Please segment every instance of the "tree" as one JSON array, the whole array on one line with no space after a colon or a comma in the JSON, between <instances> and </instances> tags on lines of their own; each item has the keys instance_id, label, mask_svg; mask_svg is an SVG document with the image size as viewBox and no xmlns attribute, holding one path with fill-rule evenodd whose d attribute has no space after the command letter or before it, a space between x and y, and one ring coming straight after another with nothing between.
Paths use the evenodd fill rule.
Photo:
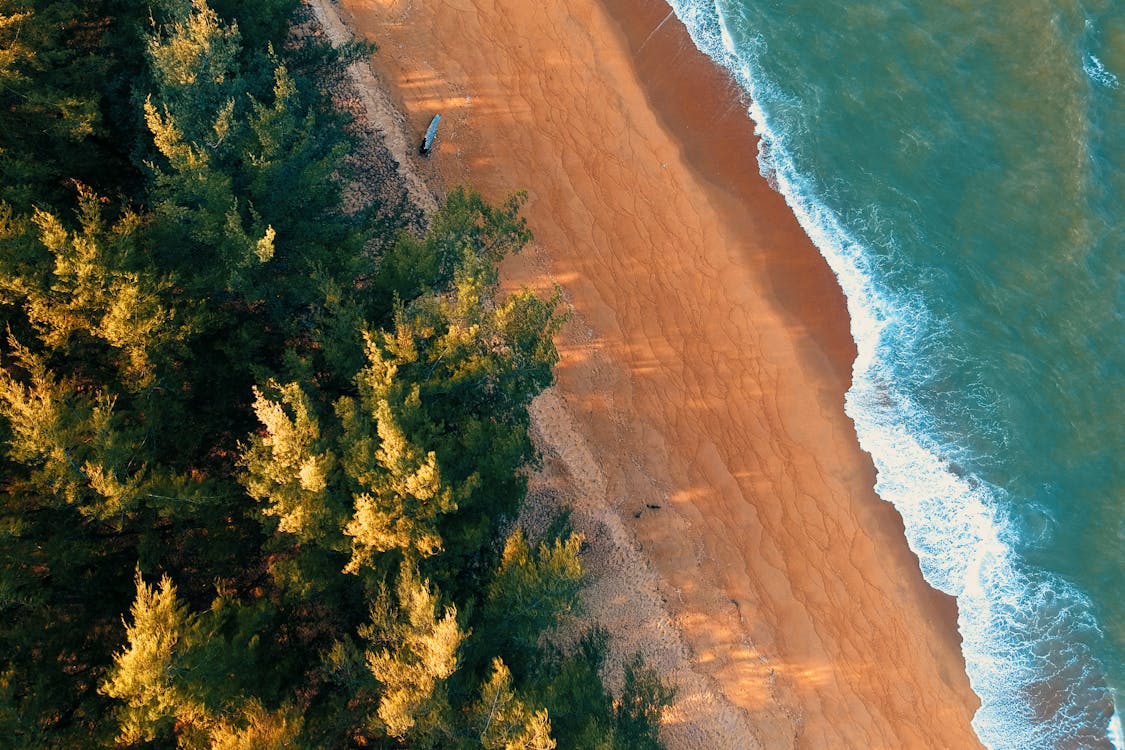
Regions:
<instances>
[{"instance_id":1,"label":"tree","mask_svg":"<svg viewBox=\"0 0 1125 750\"><path fill-rule=\"evenodd\" d=\"M275 58L270 61L273 67L272 103L250 94L246 129L236 134L247 200L277 232L284 241L282 246L300 250L277 258L289 274L318 272L334 279L354 279L360 270L354 263L366 238L354 221L349 221L341 210L341 184L339 172L350 145L339 128L341 118L320 111L308 93L303 94L286 64Z\"/></svg>"},{"instance_id":2,"label":"tree","mask_svg":"<svg viewBox=\"0 0 1125 750\"><path fill-rule=\"evenodd\" d=\"M602 680L609 637L606 630L596 627L586 632L575 646L563 649L550 644L540 651L538 664L526 681L526 693L549 711L559 744L564 750L594 748L601 750L657 750L662 747L658 733L661 716L674 697L674 690L663 682L656 671L646 666L639 653L626 662L624 669L624 689L616 699L606 688Z\"/></svg>"},{"instance_id":3,"label":"tree","mask_svg":"<svg viewBox=\"0 0 1125 750\"><path fill-rule=\"evenodd\" d=\"M129 211L118 222L108 227L104 224L102 199L87 188L78 184L77 230L70 231L57 216L37 209L34 214L34 247L1 263L8 272L0 283L0 299L21 307L43 346L58 354L78 354L84 359L95 359L87 344L93 339L108 348L104 363L134 390L152 385L155 357L171 352L188 334L186 316L171 305L173 281L148 267L138 238L143 220Z\"/></svg>"},{"instance_id":4,"label":"tree","mask_svg":"<svg viewBox=\"0 0 1125 750\"><path fill-rule=\"evenodd\" d=\"M562 320L556 311L558 296L542 300L526 290L500 298L494 259L507 250L519 228L490 214L491 221L457 221L443 214L448 211L464 219L464 200L442 208L434 225L457 225L461 256L454 264L448 290L432 290L397 308L389 330L368 336L368 359L394 371L396 390L404 396L391 402L417 404L399 418L407 438L434 451L445 482L466 489L457 499L457 511L442 517L438 527L447 553L427 570L435 575L448 575L440 566L458 569L458 575L477 577L477 584L462 578L457 590L473 590L494 563L494 554L486 553L501 521L514 513L526 490L526 479L517 471L535 456L528 434L530 400L552 381L551 367L558 360L552 337ZM358 381L362 393L368 380L380 377L377 368L361 371Z\"/></svg>"},{"instance_id":5,"label":"tree","mask_svg":"<svg viewBox=\"0 0 1125 750\"><path fill-rule=\"evenodd\" d=\"M480 727L480 744L486 750L554 750L557 744L551 736L551 723L546 709L532 709L513 692L511 674L500 658L493 660L491 676L482 687L480 700L473 709L474 727Z\"/></svg>"},{"instance_id":6,"label":"tree","mask_svg":"<svg viewBox=\"0 0 1125 750\"><path fill-rule=\"evenodd\" d=\"M454 724L445 683L458 667L458 651L466 635L457 624L457 608L448 604L438 616L439 598L426 580L419 580L409 565L404 565L399 575L394 602L385 588L372 606L370 623L359 632L373 646L366 654L370 672L381 687L376 714L370 717L371 725L391 737L408 742L411 747L435 747L444 739L449 740Z\"/></svg>"},{"instance_id":7,"label":"tree","mask_svg":"<svg viewBox=\"0 0 1125 750\"><path fill-rule=\"evenodd\" d=\"M146 117L158 154L151 164L160 196L156 204L170 251L181 259L184 240L189 240L193 261L211 257L218 276L203 279L244 296L250 302L261 301L268 321L275 325L290 321L294 315L308 315L308 306L322 304L321 283L355 280L358 268L355 264L367 238L363 224L367 216L349 217L341 208L341 167L350 143L342 127L345 120L322 105L324 95L292 75L286 63L271 50L248 70L241 58L246 54L238 24L226 22L203 0L166 0L163 5L169 21L149 39L149 54L154 72L154 90L145 103ZM261 78L258 69L263 67L270 78Z\"/></svg>"},{"instance_id":8,"label":"tree","mask_svg":"<svg viewBox=\"0 0 1125 750\"><path fill-rule=\"evenodd\" d=\"M249 282L245 274L255 265L267 263L274 257L276 232L272 227L263 223L255 212L250 212L250 229L246 228L230 177L215 166L209 146L188 140L171 109L160 109L150 100L145 103L145 115L157 149L166 161L167 167L153 166L159 196L156 202L157 242L166 248L164 255L166 261L181 268L188 258L211 271L195 275L198 294L204 289L216 289L231 293L242 291ZM233 117L233 103L219 112L212 126L217 133L224 134Z\"/></svg>"},{"instance_id":9,"label":"tree","mask_svg":"<svg viewBox=\"0 0 1125 750\"><path fill-rule=\"evenodd\" d=\"M255 389L255 411L265 430L265 434L252 437L242 461L247 470L244 481L249 496L265 503L264 513L277 519L279 532L295 536L300 541L332 546L344 513L329 486L337 467L337 459L328 439L322 435L314 405L297 383L281 386L270 382L266 392Z\"/></svg>"},{"instance_id":10,"label":"tree","mask_svg":"<svg viewBox=\"0 0 1125 750\"><path fill-rule=\"evenodd\" d=\"M0 5L0 201L12 203L25 212L44 198L52 202L64 188L64 179L90 167L89 140L101 127L97 79L105 69L104 58L92 54L96 36L80 33L88 21L82 5L70 2L35 3L24 0L1 0Z\"/></svg>"},{"instance_id":11,"label":"tree","mask_svg":"<svg viewBox=\"0 0 1125 750\"><path fill-rule=\"evenodd\" d=\"M289 701L280 700L270 687L285 661L266 643L262 643L259 633L270 631L274 614L268 605L258 603L246 606L219 594L208 611L191 615L168 576L162 576L158 587L147 586L138 571L136 579L136 599L131 609L132 623L126 626L126 647L114 656L113 664L101 686L102 692L120 703L118 743L130 745L175 739L178 746L187 750L214 750L218 748L293 748L303 728L302 712ZM274 710L268 710L259 696L266 696L281 705Z\"/></svg>"},{"instance_id":12,"label":"tree","mask_svg":"<svg viewBox=\"0 0 1125 750\"><path fill-rule=\"evenodd\" d=\"M239 0L212 0L211 5L222 18L229 20L239 28L244 48L250 53L260 53L271 46L280 47L290 33L294 12L300 5L300 0L257 0L253 5Z\"/></svg>"},{"instance_id":13,"label":"tree","mask_svg":"<svg viewBox=\"0 0 1125 750\"><path fill-rule=\"evenodd\" d=\"M114 657L114 665L100 690L123 704L120 714L121 742L128 744L151 741L170 734L175 721L193 723L202 721L206 711L179 687L176 674L181 658L186 633L192 623L185 606L178 598L175 587L167 576L162 578L158 587L149 587L138 572L136 578L136 599L131 610L133 623L126 627L127 646Z\"/></svg>"},{"instance_id":14,"label":"tree","mask_svg":"<svg viewBox=\"0 0 1125 750\"><path fill-rule=\"evenodd\" d=\"M500 564L489 585L485 608L485 619L489 636L488 646L505 654L526 675L536 660L538 642L543 631L577 610L579 593L585 580L579 553L582 537L574 533L565 541L556 538L552 543L543 542L534 550L527 542L521 528L517 527L507 538Z\"/></svg>"},{"instance_id":15,"label":"tree","mask_svg":"<svg viewBox=\"0 0 1125 750\"><path fill-rule=\"evenodd\" d=\"M624 687L621 697L614 703L614 718L622 747L640 750L659 750L663 747L658 735L658 727L665 708L671 704L676 691L663 683L655 669L646 666L642 656L638 653L624 666Z\"/></svg>"},{"instance_id":16,"label":"tree","mask_svg":"<svg viewBox=\"0 0 1125 750\"><path fill-rule=\"evenodd\" d=\"M542 300L525 291L500 300L494 261L505 252L520 228L488 211L489 221L467 227L444 214L464 215L464 205L478 205L479 196L465 194L440 212L436 224L457 226L464 255L453 269L449 290L433 290L398 308L391 329L366 333L366 365L354 376L356 395L344 395L336 401L334 425L325 417L312 418L313 403L326 401L330 395L300 396L320 391L315 382L285 385L279 402L258 393L256 408L268 434L253 438L243 460L250 494L260 500L268 498L267 512L282 519L280 530L287 533L303 526L305 518L322 520L317 536L324 549L342 549L332 529L340 526L352 555L346 569L355 573L365 566L377 569L377 555L394 551L412 558L434 558L426 572L443 576L442 567L462 567L468 558L475 559L476 575L485 575L492 562L478 558L497 525L522 499L525 481L516 471L534 455L527 433L527 404L551 379L551 367L557 357L551 338L560 322L554 310L558 299ZM311 453L301 448L269 458L265 453L314 424L319 447ZM340 516L344 503L352 506L347 521ZM287 418L284 404L295 413ZM434 553L445 550L439 563ZM315 474L315 488L307 482Z\"/></svg>"},{"instance_id":17,"label":"tree","mask_svg":"<svg viewBox=\"0 0 1125 750\"><path fill-rule=\"evenodd\" d=\"M555 644L549 644L541 650L535 669L527 681L526 689L536 702L549 710L556 736L564 750L594 748L601 750L626 750L627 746L617 745L613 714L613 698L601 681L609 635L604 629L594 628L584 634L575 646L565 650Z\"/></svg>"},{"instance_id":18,"label":"tree","mask_svg":"<svg viewBox=\"0 0 1125 750\"><path fill-rule=\"evenodd\" d=\"M453 490L443 484L435 453L424 453L408 441L391 410L390 404L384 399L376 403L374 415L379 440L376 448L370 455L363 449L376 445L366 434L358 434L363 428L363 419L356 413L354 402L342 401L339 407L345 431L345 439L350 445L346 469L353 479L370 490L355 496L355 514L344 530L352 540L352 557L344 572L358 572L361 566L371 564L376 554L399 550L409 560L431 556L441 551L442 545L436 522L441 516L457 509ZM373 457L379 471L370 471L368 454Z\"/></svg>"},{"instance_id":19,"label":"tree","mask_svg":"<svg viewBox=\"0 0 1125 750\"><path fill-rule=\"evenodd\" d=\"M55 496L76 507L85 515L98 519L118 517L132 510L139 498L147 476L144 464L137 462L137 436L115 414L113 398L105 393L83 394L74 380L59 380L47 369L43 358L11 339L17 365L30 376L27 384L20 382L5 369L0 369L0 415L7 420L11 434L8 444L8 454L12 460L28 467L30 486L49 496Z\"/></svg>"},{"instance_id":20,"label":"tree","mask_svg":"<svg viewBox=\"0 0 1125 750\"><path fill-rule=\"evenodd\" d=\"M428 290L445 290L453 283L457 268L469 257L478 259L480 266L494 269L503 258L520 250L530 239L531 235L519 211L526 198L525 193L515 193L499 206L490 206L473 190L457 186L447 194L439 211L431 218L428 230L421 239L403 231L381 260L376 284L387 299L396 296L403 300L413 300ZM495 280L495 269L485 284Z\"/></svg>"},{"instance_id":21,"label":"tree","mask_svg":"<svg viewBox=\"0 0 1125 750\"><path fill-rule=\"evenodd\" d=\"M241 45L237 26L223 22L204 0L165 0L160 5L169 21L149 38L148 46L155 91L144 101L144 114L159 158L148 163L154 177L157 242L165 261L181 268L187 262L203 265L191 276L208 290L238 292L251 282L246 278L252 266L268 262L274 256L276 231L237 193L232 174L238 166L237 135L242 123L242 102L246 92L237 66Z\"/></svg>"},{"instance_id":22,"label":"tree","mask_svg":"<svg viewBox=\"0 0 1125 750\"><path fill-rule=\"evenodd\" d=\"M209 739L209 750L299 750L308 746L299 739L303 728L303 721L299 714L291 709L271 712L262 707L260 703L250 700L238 720L223 720L211 731Z\"/></svg>"},{"instance_id":23,"label":"tree","mask_svg":"<svg viewBox=\"0 0 1125 750\"><path fill-rule=\"evenodd\" d=\"M242 87L237 66L241 49L241 37L237 24L225 23L205 0L158 0L155 7L166 16L166 21L148 40L147 49L159 106L179 122L183 139L188 143L220 145L232 125L233 100Z\"/></svg>"}]
</instances>

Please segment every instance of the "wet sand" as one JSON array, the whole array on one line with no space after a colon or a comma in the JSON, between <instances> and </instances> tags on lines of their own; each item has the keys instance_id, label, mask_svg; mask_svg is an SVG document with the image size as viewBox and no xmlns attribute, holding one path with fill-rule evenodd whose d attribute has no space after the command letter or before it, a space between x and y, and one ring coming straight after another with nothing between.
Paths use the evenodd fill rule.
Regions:
<instances>
[{"instance_id":1,"label":"wet sand","mask_svg":"<svg viewBox=\"0 0 1125 750\"><path fill-rule=\"evenodd\" d=\"M430 160L410 159L431 185L472 184L493 200L521 188L530 194L525 212L537 241L504 267L505 283L545 289L560 284L573 316L559 338L558 384L534 404L534 430L546 462L534 489L573 503L590 540L594 580L587 611L614 632L617 654L639 649L680 687L662 732L670 748L958 748L979 747L969 723L977 704L965 677L952 602L925 585L894 510L874 496L872 462L860 449L842 406L854 351L840 288L780 198L757 173L755 136L736 89L693 45L661 0L341 0L339 8L353 29L380 44L371 66L418 142L433 113L443 117L438 146Z\"/></svg>"}]
</instances>

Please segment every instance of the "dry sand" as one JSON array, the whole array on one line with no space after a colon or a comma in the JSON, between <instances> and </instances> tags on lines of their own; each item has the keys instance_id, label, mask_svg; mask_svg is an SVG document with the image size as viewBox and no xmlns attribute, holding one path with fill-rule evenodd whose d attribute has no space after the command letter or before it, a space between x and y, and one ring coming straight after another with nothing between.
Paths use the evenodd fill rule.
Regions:
<instances>
[{"instance_id":1,"label":"dry sand","mask_svg":"<svg viewBox=\"0 0 1125 750\"><path fill-rule=\"evenodd\" d=\"M558 384L534 404L535 432L546 466L533 485L538 497L571 502L591 544L589 613L613 631L618 654L641 649L680 689L662 732L670 748L979 748L969 723L977 704L965 677L951 601L925 586L894 510L874 496L871 460L861 452L842 405L854 351L840 289L780 198L757 174L753 131L736 91L697 51L661 0L342 0L339 9L353 30L380 44L368 87L385 87L388 125L411 145L400 149L400 168L439 188L468 182L492 199L526 188L534 246L504 267L506 283L546 289L561 284L574 316L559 338ZM438 148L428 161L412 155L431 116L443 114ZM326 0L315 0L323 15L336 11Z\"/></svg>"}]
</instances>

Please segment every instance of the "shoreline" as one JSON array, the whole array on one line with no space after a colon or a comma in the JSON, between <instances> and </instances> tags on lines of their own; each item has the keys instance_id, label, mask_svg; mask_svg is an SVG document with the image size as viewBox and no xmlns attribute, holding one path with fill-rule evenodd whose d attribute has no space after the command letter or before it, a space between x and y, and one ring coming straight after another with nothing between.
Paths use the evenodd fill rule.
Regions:
<instances>
[{"instance_id":1,"label":"shoreline","mask_svg":"<svg viewBox=\"0 0 1125 750\"><path fill-rule=\"evenodd\" d=\"M698 176L729 200L720 209L726 221L765 238L747 257L767 279L772 300L804 334L800 344L804 363L820 377L830 380L842 415L845 391L851 386L852 365L858 353L851 333L846 298L830 267L804 231L783 198L757 170L758 140L743 92L719 66L694 46L681 23L664 33L650 33L666 16L657 17L666 5L664 0L600 0L617 22L631 49L656 114L683 146L688 163ZM960 651L956 599L922 581L918 591L934 617L947 621L949 641ZM902 520L897 510L874 494L875 467L863 449L860 461L870 476L871 494L883 510L878 521L892 537L906 539ZM917 557L907 547L904 564L918 568ZM749 155L742 162L723 157L735 153ZM755 206L758 211L746 212L745 206Z\"/></svg>"},{"instance_id":2,"label":"shoreline","mask_svg":"<svg viewBox=\"0 0 1125 750\"><path fill-rule=\"evenodd\" d=\"M769 279L774 301L807 331L810 360L828 359L823 363L843 393L850 386L852 364L856 356L844 296L832 272L791 213L782 196L759 173L756 158L759 140L749 115L746 95L726 72L695 47L686 31L663 0L601 0L624 36L655 113L680 144L691 169L731 201L721 207L725 218L764 238L746 260L756 263ZM758 212L745 212L747 204L759 207Z\"/></svg>"},{"instance_id":3,"label":"shoreline","mask_svg":"<svg viewBox=\"0 0 1125 750\"><path fill-rule=\"evenodd\" d=\"M373 63L414 129L424 128L428 113L443 111L443 132L434 159L420 168L432 184L471 183L492 200L525 186L531 195L525 213L538 242L504 267L506 283L543 289L560 282L575 316L559 338L558 386L536 406L535 427L547 467L532 489L572 500L588 528L597 579L587 603L591 616L613 631L622 652L638 649L682 686L663 730L670 747L975 747L969 720L977 704L965 678L952 600L925 585L895 509L874 495L872 461L860 450L842 404L855 351L839 286L783 201L757 173L753 127L732 81L690 43L686 30L659 0L548 0L535 9L504 2L446 2L436 9L406 0L342 1L353 28L381 43Z\"/></svg>"}]
</instances>

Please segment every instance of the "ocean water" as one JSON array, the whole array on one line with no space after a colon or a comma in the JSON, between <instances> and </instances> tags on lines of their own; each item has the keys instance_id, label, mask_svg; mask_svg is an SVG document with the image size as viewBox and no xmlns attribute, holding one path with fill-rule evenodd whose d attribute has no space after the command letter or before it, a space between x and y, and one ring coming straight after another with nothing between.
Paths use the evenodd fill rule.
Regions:
<instances>
[{"instance_id":1,"label":"ocean water","mask_svg":"<svg viewBox=\"0 0 1125 750\"><path fill-rule=\"evenodd\" d=\"M900 511L927 581L956 597L969 679L982 701L973 729L990 748L1123 748L1117 705L1125 701L1125 1L1109 0L668 0L700 48L727 67L748 93L763 147L745 162L772 179L832 267L846 294L859 353L845 407L878 470L877 492Z\"/></svg>"}]
</instances>

